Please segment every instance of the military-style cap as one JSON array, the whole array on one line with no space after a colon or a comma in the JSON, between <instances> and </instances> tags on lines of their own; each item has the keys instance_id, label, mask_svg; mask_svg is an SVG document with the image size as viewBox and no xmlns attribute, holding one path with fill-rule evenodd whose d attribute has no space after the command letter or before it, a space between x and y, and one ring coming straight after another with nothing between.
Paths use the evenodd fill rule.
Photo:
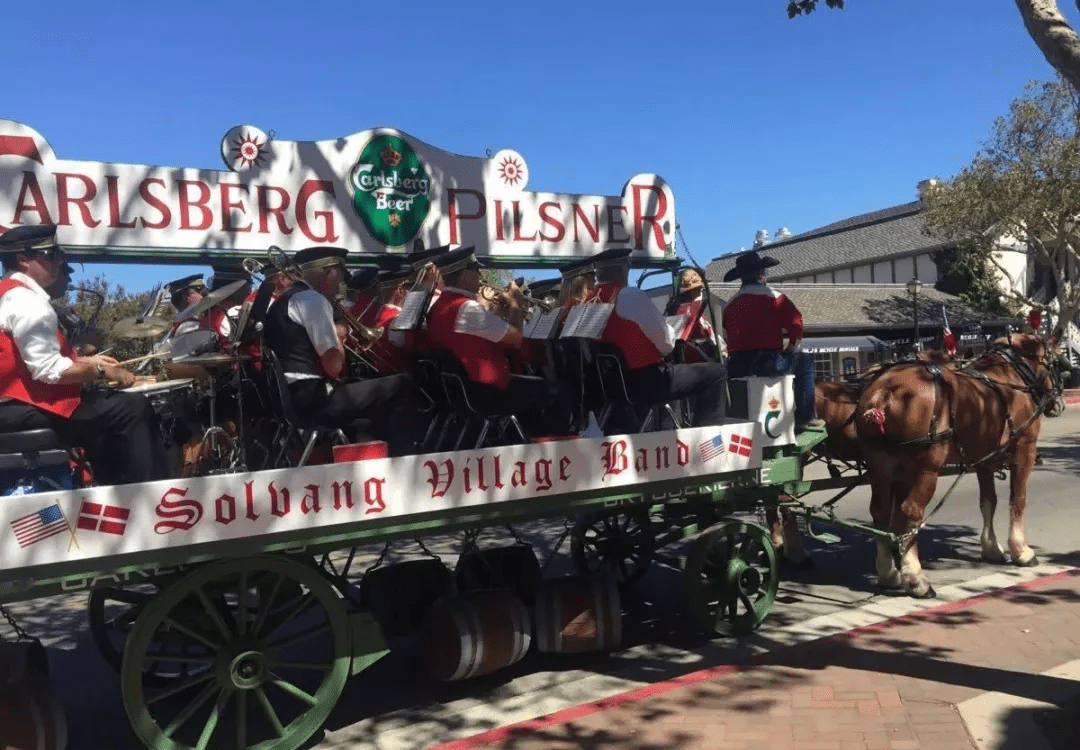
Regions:
<instances>
[{"instance_id":1,"label":"military-style cap","mask_svg":"<svg viewBox=\"0 0 1080 750\"><path fill-rule=\"evenodd\" d=\"M593 264L595 262L593 257L583 259L574 261L561 266L559 269L563 279L570 279L579 276L594 274L595 272Z\"/></svg>"},{"instance_id":2,"label":"military-style cap","mask_svg":"<svg viewBox=\"0 0 1080 750\"><path fill-rule=\"evenodd\" d=\"M443 253L432 260L444 276L449 275L470 267L482 268L483 264L476 258L474 246L467 246Z\"/></svg>"},{"instance_id":3,"label":"military-style cap","mask_svg":"<svg viewBox=\"0 0 1080 750\"><path fill-rule=\"evenodd\" d=\"M450 245L446 245L412 252L407 255L406 259L413 269L417 269L429 262L434 262L435 258L450 251Z\"/></svg>"},{"instance_id":4,"label":"military-style cap","mask_svg":"<svg viewBox=\"0 0 1080 750\"><path fill-rule=\"evenodd\" d=\"M237 281L250 281L250 275L243 268L234 266L214 266L210 286L212 292Z\"/></svg>"},{"instance_id":5,"label":"military-style cap","mask_svg":"<svg viewBox=\"0 0 1080 750\"><path fill-rule=\"evenodd\" d=\"M383 271L378 274L378 282L381 287L395 287L402 282L413 277L414 271L410 266L404 268L395 270Z\"/></svg>"},{"instance_id":6,"label":"military-style cap","mask_svg":"<svg viewBox=\"0 0 1080 750\"><path fill-rule=\"evenodd\" d=\"M349 290L356 291L364 291L374 286L378 280L379 276L379 270L375 267L366 267L353 272L346 281L346 286Z\"/></svg>"},{"instance_id":7,"label":"military-style cap","mask_svg":"<svg viewBox=\"0 0 1080 750\"><path fill-rule=\"evenodd\" d=\"M170 294L174 294L181 291L186 291L192 289L204 289L205 285L202 274L194 274L167 283L166 286Z\"/></svg>"},{"instance_id":8,"label":"military-style cap","mask_svg":"<svg viewBox=\"0 0 1080 750\"><path fill-rule=\"evenodd\" d=\"M326 246L314 246L299 251L293 255L293 261L304 270L316 269L336 265L343 265L348 253L347 249L338 247Z\"/></svg>"},{"instance_id":9,"label":"military-style cap","mask_svg":"<svg viewBox=\"0 0 1080 750\"><path fill-rule=\"evenodd\" d=\"M633 251L631 248L612 248L592 256L590 260L592 264L593 268L620 266L629 262L629 257Z\"/></svg>"},{"instance_id":10,"label":"military-style cap","mask_svg":"<svg viewBox=\"0 0 1080 750\"><path fill-rule=\"evenodd\" d=\"M30 251L43 251L55 246L61 249L56 240L56 225L22 225L10 229L0 236L0 253L6 253Z\"/></svg>"},{"instance_id":11,"label":"military-style cap","mask_svg":"<svg viewBox=\"0 0 1080 750\"><path fill-rule=\"evenodd\" d=\"M536 298L542 298L546 296L556 296L563 282L562 278L551 279L539 280L528 284L527 289L529 296Z\"/></svg>"}]
</instances>

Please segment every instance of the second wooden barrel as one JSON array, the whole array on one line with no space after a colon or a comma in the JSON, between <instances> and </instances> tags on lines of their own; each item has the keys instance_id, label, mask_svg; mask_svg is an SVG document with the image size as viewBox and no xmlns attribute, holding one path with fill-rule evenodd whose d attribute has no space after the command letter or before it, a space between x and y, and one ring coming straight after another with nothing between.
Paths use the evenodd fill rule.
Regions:
<instances>
[{"instance_id":1,"label":"second wooden barrel","mask_svg":"<svg viewBox=\"0 0 1080 750\"><path fill-rule=\"evenodd\" d=\"M454 681L488 674L516 663L528 652L531 641L531 628L527 609L518 597L508 591L494 591L463 595L438 602L429 609L424 622L422 643L424 662L433 676L442 681Z\"/></svg>"},{"instance_id":2,"label":"second wooden barrel","mask_svg":"<svg viewBox=\"0 0 1080 750\"><path fill-rule=\"evenodd\" d=\"M580 653L615 649L620 646L622 639L621 605L617 584L612 576L578 576L544 581L537 592L534 619L535 636L538 650L545 653Z\"/></svg>"}]
</instances>

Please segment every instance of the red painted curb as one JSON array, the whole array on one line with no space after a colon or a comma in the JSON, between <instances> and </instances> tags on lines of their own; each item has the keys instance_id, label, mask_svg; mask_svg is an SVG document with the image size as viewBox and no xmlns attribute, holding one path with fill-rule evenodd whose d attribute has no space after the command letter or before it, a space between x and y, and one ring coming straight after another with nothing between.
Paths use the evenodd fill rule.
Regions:
<instances>
[{"instance_id":1,"label":"red painted curb","mask_svg":"<svg viewBox=\"0 0 1080 750\"><path fill-rule=\"evenodd\" d=\"M741 663L717 666L685 674L671 679L642 686L598 701L577 705L548 715L501 727L468 737L442 744L431 746L428 750L473 750L478 747L507 739L511 734L524 731L537 731L572 721L619 706L644 700L679 688L736 672L755 668L755 664ZM913 622L936 614L949 614L969 609L983 602L1007 596L1010 592L1038 590L1067 579L1080 576L1080 567L987 593L925 609L910 614L797 644L784 648L792 648L819 640L834 638L852 640L862 635L880 632L896 625Z\"/></svg>"}]
</instances>

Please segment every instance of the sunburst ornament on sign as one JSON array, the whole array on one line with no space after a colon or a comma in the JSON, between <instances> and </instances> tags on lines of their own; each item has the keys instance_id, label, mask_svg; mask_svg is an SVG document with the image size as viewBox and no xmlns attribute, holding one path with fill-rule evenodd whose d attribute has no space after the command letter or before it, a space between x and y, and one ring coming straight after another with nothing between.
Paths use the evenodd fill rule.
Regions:
<instances>
[{"instance_id":1,"label":"sunburst ornament on sign","mask_svg":"<svg viewBox=\"0 0 1080 750\"><path fill-rule=\"evenodd\" d=\"M236 172L256 170L264 166L269 160L269 145L271 138L261 130L252 126L237 126L228 131L222 141L221 149L223 160L230 170Z\"/></svg>"}]
</instances>

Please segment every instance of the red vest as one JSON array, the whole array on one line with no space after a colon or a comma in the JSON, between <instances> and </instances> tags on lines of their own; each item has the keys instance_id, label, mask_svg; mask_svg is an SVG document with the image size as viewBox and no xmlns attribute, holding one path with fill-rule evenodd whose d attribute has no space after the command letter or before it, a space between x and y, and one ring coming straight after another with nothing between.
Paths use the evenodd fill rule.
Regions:
<instances>
[{"instance_id":1,"label":"red vest","mask_svg":"<svg viewBox=\"0 0 1080 750\"><path fill-rule=\"evenodd\" d=\"M714 337L708 310L702 311L703 301L700 296L698 299L683 303L678 308L677 315L688 315L687 326L680 332L678 337L685 341L699 341L703 340L712 341Z\"/></svg>"},{"instance_id":2,"label":"red vest","mask_svg":"<svg viewBox=\"0 0 1080 750\"><path fill-rule=\"evenodd\" d=\"M379 307L372 305L360 316L359 320L363 325L371 327L381 327L385 329L382 337L372 348L374 363L378 371L382 373L398 373L407 371L408 359L408 349L393 344L389 339L389 325L400 312L400 308L392 304L385 304Z\"/></svg>"},{"instance_id":3,"label":"red vest","mask_svg":"<svg viewBox=\"0 0 1080 750\"><path fill-rule=\"evenodd\" d=\"M621 317L613 311L599 340L613 344L621 351L629 369L638 369L659 364L664 360L654 344L647 338L639 326L632 321ZM597 286L592 300L614 304L622 287L612 283L602 283Z\"/></svg>"},{"instance_id":4,"label":"red vest","mask_svg":"<svg viewBox=\"0 0 1080 750\"><path fill-rule=\"evenodd\" d=\"M52 384L33 379L19 352L11 332L1 332L0 337L0 396L10 398L62 417L70 417L81 401L79 384ZM57 336L61 354L74 360L77 356L58 327ZM0 297L15 287L29 288L26 284L10 278L0 281Z\"/></svg>"},{"instance_id":5,"label":"red vest","mask_svg":"<svg viewBox=\"0 0 1080 750\"><path fill-rule=\"evenodd\" d=\"M506 353L503 347L482 337L456 332L454 328L460 308L467 302L476 298L444 289L428 314L428 335L432 345L448 350L461 362L472 381L505 390L509 387L511 374Z\"/></svg>"}]
</instances>

